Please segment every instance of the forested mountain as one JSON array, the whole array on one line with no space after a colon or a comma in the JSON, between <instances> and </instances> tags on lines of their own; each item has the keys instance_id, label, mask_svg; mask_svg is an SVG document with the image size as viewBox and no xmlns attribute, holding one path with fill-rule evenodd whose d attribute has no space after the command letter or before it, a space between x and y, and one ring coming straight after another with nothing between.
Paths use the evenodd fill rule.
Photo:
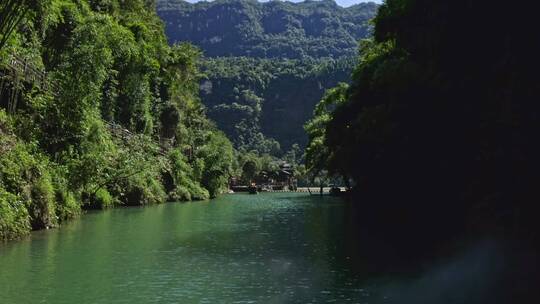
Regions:
<instances>
[{"instance_id":1,"label":"forested mountain","mask_svg":"<svg viewBox=\"0 0 540 304\"><path fill-rule=\"evenodd\" d=\"M198 70L200 51L188 44L168 45L161 21L155 12L155 2L142 0L119 1L85 0L63 0L29 1L9 0L0 2L0 240L16 238L34 229L49 228L80 214L82 208L104 208L115 205L138 205L164 202L168 199L179 200L202 199L214 196L227 187L233 164L233 148L229 141L206 117L198 96L200 75Z\"/></svg>"},{"instance_id":2,"label":"forested mountain","mask_svg":"<svg viewBox=\"0 0 540 304\"><path fill-rule=\"evenodd\" d=\"M264 3L248 0L224 0L192 4L179 0L159 0L158 13L166 24L166 32L170 42L189 41L202 48L206 58L203 62L203 70L208 78L201 83L201 97L208 110L209 115L232 140L237 148L280 155L297 143L303 146L307 139L302 127L303 123L311 116L313 108L325 91L341 82L347 82L355 64L358 50L358 40L366 38L370 30L368 22L376 13L377 5L372 3L363 3L347 8L340 7L333 1L309 1L298 3L275 1Z\"/></svg>"},{"instance_id":3,"label":"forested mountain","mask_svg":"<svg viewBox=\"0 0 540 304\"><path fill-rule=\"evenodd\" d=\"M253 0L222 0L192 4L182 0L158 0L158 12L166 25L166 33L170 42L190 41L204 50L206 56L245 56L263 58L290 58L355 56L357 52L357 41L366 37L369 31L368 21L374 16L377 10L377 5L373 3L362 3L346 8L339 7L333 0L313 1L294 3L283 1L274 1L263 3Z\"/></svg>"}]
</instances>

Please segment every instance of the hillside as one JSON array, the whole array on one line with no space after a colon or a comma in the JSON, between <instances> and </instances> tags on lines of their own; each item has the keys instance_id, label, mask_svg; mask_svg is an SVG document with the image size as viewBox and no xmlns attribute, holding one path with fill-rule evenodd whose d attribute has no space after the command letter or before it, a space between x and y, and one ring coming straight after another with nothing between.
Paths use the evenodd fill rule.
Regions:
<instances>
[{"instance_id":1,"label":"hillside","mask_svg":"<svg viewBox=\"0 0 540 304\"><path fill-rule=\"evenodd\" d=\"M302 126L312 116L312 110L325 91L341 82L347 82L355 64L358 51L358 41L367 37L370 30L368 22L376 13L377 5L373 3L363 3L344 9L331 0L296 3L275 1L265 3L249 0L222 0L192 4L179 0L160 0L157 5L158 15L164 20L166 33L170 43L188 41L200 47L206 57L202 65L207 79L201 83L201 99L208 109L209 115L228 136L239 150L250 150L277 155L285 152L297 143L301 146L305 145L307 138Z\"/></svg>"},{"instance_id":2,"label":"hillside","mask_svg":"<svg viewBox=\"0 0 540 304\"><path fill-rule=\"evenodd\" d=\"M158 13L166 25L166 33L170 42L189 41L202 48L207 56L245 56L263 58L303 58L307 56L316 58L325 57L355 56L357 52L357 41L367 36L369 29L367 22L376 14L377 5L373 3L364 3L345 8L340 7L333 0L309 1L298 3L275 1L260 3L254 0L222 0L192 4L181 0L158 0Z\"/></svg>"},{"instance_id":3,"label":"hillside","mask_svg":"<svg viewBox=\"0 0 540 304\"><path fill-rule=\"evenodd\" d=\"M356 61L353 57L345 57L339 60L327 59L291 60L263 59L243 57L220 57L205 60L204 68L209 78L202 83L200 95L208 109L208 114L233 141L236 146L265 153L278 154L273 140L264 138L272 138L278 141L282 151L287 151L295 143L304 146L306 136L302 126L312 115L313 108L326 89L348 80Z\"/></svg>"}]
</instances>

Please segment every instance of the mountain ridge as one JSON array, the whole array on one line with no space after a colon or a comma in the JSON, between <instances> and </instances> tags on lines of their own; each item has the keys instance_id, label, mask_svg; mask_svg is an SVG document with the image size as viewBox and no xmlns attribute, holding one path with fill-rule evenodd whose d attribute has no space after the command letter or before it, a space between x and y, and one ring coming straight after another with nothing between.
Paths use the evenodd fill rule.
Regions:
<instances>
[{"instance_id":1,"label":"mountain ridge","mask_svg":"<svg viewBox=\"0 0 540 304\"><path fill-rule=\"evenodd\" d=\"M165 23L167 35L170 43L189 41L204 50L206 56L212 57L225 56L244 56L262 58L283 58L298 59L308 57L320 58L325 57L355 56L357 52L357 42L370 34L369 20L375 15L378 5L372 2L357 4L347 8L340 7L334 0L314 1L306 1L297 3L276 1L262 3L255 0L218 0L211 2L190 3L183 0L158 0L157 5L158 13Z\"/></svg>"}]
</instances>

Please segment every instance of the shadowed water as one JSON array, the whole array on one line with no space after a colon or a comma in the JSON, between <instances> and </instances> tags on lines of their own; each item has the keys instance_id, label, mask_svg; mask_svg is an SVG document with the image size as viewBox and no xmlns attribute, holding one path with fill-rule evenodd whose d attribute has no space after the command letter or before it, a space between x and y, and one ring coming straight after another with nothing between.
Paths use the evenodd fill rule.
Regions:
<instances>
[{"instance_id":1,"label":"shadowed water","mask_svg":"<svg viewBox=\"0 0 540 304\"><path fill-rule=\"evenodd\" d=\"M483 244L465 255L466 258L435 267L419 277L398 279L390 276L373 276L369 261L363 260L361 252L371 246L358 241L349 204L334 198L309 197L305 194L226 195L209 202L187 203L172 203L144 208L123 208L88 214L55 230L35 232L27 239L0 245L0 303L9 303L291 303L403 303L420 301L426 303L462 303L466 299L472 300L491 283L486 279L493 270L493 244ZM470 262L476 266L475 271L465 276L459 272L470 267ZM464 290L463 284L473 289Z\"/></svg>"}]
</instances>

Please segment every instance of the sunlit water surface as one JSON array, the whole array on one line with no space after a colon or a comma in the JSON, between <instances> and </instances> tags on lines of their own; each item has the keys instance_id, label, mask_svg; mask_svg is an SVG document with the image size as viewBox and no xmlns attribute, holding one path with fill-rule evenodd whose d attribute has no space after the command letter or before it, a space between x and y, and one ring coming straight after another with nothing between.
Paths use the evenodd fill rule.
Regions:
<instances>
[{"instance_id":1,"label":"sunlit water surface","mask_svg":"<svg viewBox=\"0 0 540 304\"><path fill-rule=\"evenodd\" d=\"M433 278L421 279L415 283L393 285L392 278L371 279L362 272L363 262L358 260L358 251L362 249L351 226L354 221L348 212L349 204L334 198L310 197L304 194L226 195L210 202L172 203L143 208L122 208L88 214L57 229L37 232L23 240L0 245L0 303L235 303L387 303L406 293L422 293L421 300L439 299L439 294L431 294L421 280L442 280L436 270ZM454 294L450 302L459 303L460 297ZM422 289L416 290L419 281Z\"/></svg>"}]
</instances>

